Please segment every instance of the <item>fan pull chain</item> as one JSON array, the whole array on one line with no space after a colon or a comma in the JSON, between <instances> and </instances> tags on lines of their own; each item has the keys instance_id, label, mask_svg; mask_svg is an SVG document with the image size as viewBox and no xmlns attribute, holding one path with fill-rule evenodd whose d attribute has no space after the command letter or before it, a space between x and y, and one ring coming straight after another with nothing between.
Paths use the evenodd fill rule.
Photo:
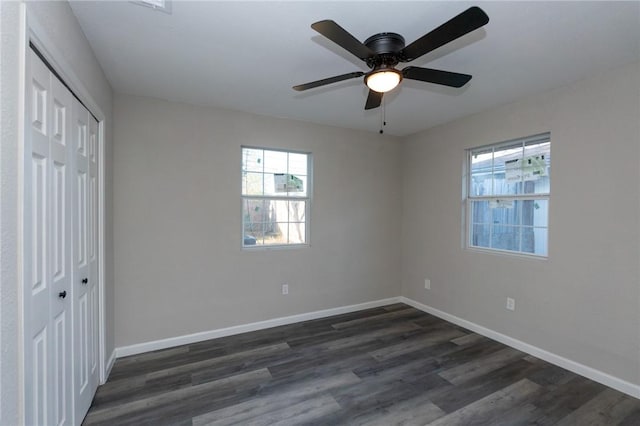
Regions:
<instances>
[{"instance_id":1,"label":"fan pull chain","mask_svg":"<svg viewBox=\"0 0 640 426\"><path fill-rule=\"evenodd\" d=\"M386 110L385 106L386 104L384 99L383 97L381 108L381 113L380 117L381 123L379 133L382 134L384 133L383 128L387 124L386 121Z\"/></svg>"}]
</instances>

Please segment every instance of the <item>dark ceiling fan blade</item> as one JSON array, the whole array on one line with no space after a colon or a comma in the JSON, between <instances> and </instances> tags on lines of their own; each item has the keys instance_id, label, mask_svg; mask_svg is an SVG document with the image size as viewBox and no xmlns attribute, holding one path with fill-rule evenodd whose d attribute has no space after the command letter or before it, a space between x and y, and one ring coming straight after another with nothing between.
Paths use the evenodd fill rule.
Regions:
<instances>
[{"instance_id":1,"label":"dark ceiling fan blade","mask_svg":"<svg viewBox=\"0 0 640 426\"><path fill-rule=\"evenodd\" d=\"M375 55L375 52L358 40L335 22L331 20L322 20L311 25L311 28L362 60L365 60Z\"/></svg>"},{"instance_id":2,"label":"dark ceiling fan blade","mask_svg":"<svg viewBox=\"0 0 640 426\"><path fill-rule=\"evenodd\" d=\"M400 52L404 62L411 61L452 41L470 32L483 26L489 22L489 18L483 10L475 6L468 9L407 46Z\"/></svg>"},{"instance_id":3,"label":"dark ceiling fan blade","mask_svg":"<svg viewBox=\"0 0 640 426\"><path fill-rule=\"evenodd\" d=\"M405 78L427 82L459 88L465 85L472 77L471 75L457 73L433 69L409 66L403 69L402 73Z\"/></svg>"},{"instance_id":4,"label":"dark ceiling fan blade","mask_svg":"<svg viewBox=\"0 0 640 426\"><path fill-rule=\"evenodd\" d=\"M381 105L382 99L384 94L382 93L371 90L369 90L369 93L366 102L365 106L365 110L375 109Z\"/></svg>"},{"instance_id":5,"label":"dark ceiling fan blade","mask_svg":"<svg viewBox=\"0 0 640 426\"><path fill-rule=\"evenodd\" d=\"M297 91L302 91L326 85L349 79L356 78L364 75L364 72L353 72L351 73L345 74L315 81L304 84L293 86L293 89Z\"/></svg>"}]
</instances>

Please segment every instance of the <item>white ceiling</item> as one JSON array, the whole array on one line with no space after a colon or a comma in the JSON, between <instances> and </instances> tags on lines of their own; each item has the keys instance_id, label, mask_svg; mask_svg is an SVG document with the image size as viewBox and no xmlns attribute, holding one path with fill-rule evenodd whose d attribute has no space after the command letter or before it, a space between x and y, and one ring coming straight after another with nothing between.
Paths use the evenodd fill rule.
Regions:
<instances>
[{"instance_id":1,"label":"white ceiling","mask_svg":"<svg viewBox=\"0 0 640 426\"><path fill-rule=\"evenodd\" d=\"M71 6L115 91L201 105L212 106L347 128L378 131L381 109L363 111L367 90L360 78L304 92L292 91L293 85L358 70L367 71L365 64L309 28L312 22L331 18L362 41L374 33L395 32L402 34L409 43L473 5L479 5L491 19L485 26L409 64L470 74L474 77L464 88L456 89L407 80L386 97L387 134L406 135L538 92L544 91L609 69L640 60L640 2L407 2L393 1L355 2L193 2L173 1L171 15L127 2L96 2L72 1Z\"/></svg>"}]
</instances>

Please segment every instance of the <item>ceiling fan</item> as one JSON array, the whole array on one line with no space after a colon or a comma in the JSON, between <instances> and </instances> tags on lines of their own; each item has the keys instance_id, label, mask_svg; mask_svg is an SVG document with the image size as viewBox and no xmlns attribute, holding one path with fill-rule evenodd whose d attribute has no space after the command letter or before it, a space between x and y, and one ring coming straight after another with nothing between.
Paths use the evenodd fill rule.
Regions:
<instances>
[{"instance_id":1,"label":"ceiling fan","mask_svg":"<svg viewBox=\"0 0 640 426\"><path fill-rule=\"evenodd\" d=\"M370 88L364 110L380 107L384 93L393 89L405 78L454 87L462 87L471 79L471 75L433 69L411 66L399 70L394 67L399 63L412 61L488 23L489 19L484 11L475 6L468 9L415 41L407 46L403 37L396 33L379 33L370 37L362 43L332 20L324 20L312 24L311 28L365 62L371 71L367 73L358 71L319 80L292 87L298 92L358 77L364 76L364 83Z\"/></svg>"}]
</instances>

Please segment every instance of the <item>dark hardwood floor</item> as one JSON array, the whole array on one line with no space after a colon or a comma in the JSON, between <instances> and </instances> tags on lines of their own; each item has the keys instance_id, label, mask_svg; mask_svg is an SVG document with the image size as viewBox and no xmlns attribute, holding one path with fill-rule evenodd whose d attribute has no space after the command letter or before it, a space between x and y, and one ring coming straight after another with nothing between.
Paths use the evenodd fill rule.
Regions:
<instances>
[{"instance_id":1,"label":"dark hardwood floor","mask_svg":"<svg viewBox=\"0 0 640 426\"><path fill-rule=\"evenodd\" d=\"M640 400L634 398L403 304L387 306L182 346L118 359L106 384L99 388L84 424L215 425L295 425L299 424L350 425L640 425Z\"/></svg>"}]
</instances>

